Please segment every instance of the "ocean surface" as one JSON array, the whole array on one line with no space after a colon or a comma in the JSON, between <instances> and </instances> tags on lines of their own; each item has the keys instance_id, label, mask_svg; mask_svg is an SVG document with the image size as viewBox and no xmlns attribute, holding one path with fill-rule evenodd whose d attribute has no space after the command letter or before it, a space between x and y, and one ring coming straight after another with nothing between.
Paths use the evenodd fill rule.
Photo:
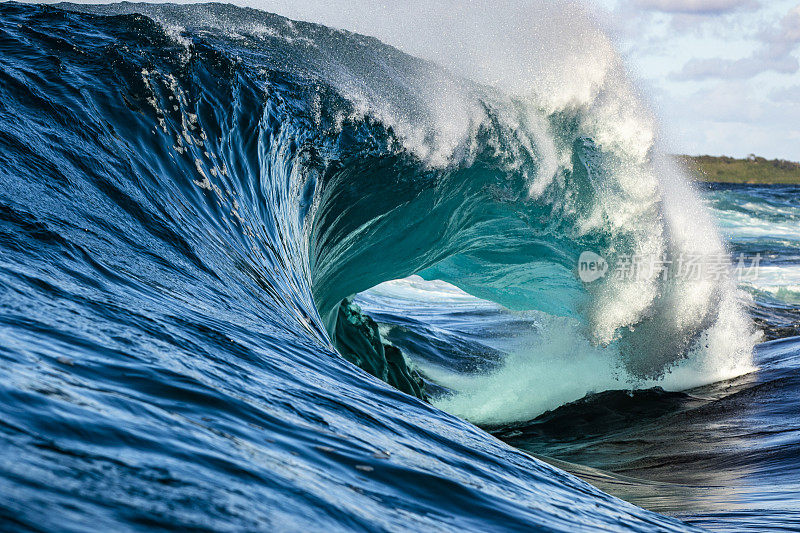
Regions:
<instances>
[{"instance_id":1,"label":"ocean surface","mask_svg":"<svg viewBox=\"0 0 800 533\"><path fill-rule=\"evenodd\" d=\"M597 531L792 530L800 527L798 372L800 361L800 187L698 186L660 149L655 125L612 50L588 86L544 84L528 95L476 81L363 36L229 5L0 5L0 531ZM536 66L544 74L561 71L550 56ZM608 50L601 35L591 52Z\"/></svg>"}]
</instances>

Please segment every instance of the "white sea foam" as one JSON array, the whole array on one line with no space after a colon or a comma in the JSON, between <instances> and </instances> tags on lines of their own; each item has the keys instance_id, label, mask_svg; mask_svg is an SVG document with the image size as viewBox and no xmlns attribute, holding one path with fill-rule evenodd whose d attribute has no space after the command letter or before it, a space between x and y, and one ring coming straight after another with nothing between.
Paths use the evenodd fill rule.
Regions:
<instances>
[{"instance_id":1,"label":"white sea foam","mask_svg":"<svg viewBox=\"0 0 800 533\"><path fill-rule=\"evenodd\" d=\"M593 344L578 333L582 325L575 319L556 317L540 312L511 312L494 303L472 297L458 288L441 281L427 282L415 276L385 283L369 291L369 309L409 316L425 322L428 326L453 331L470 331L470 338L479 337L482 343L505 353L500 369L483 373L455 372L412 354L413 363L429 378L455 392L433 400L436 406L476 423L493 424L530 420L542 413L583 397L588 394L608 390L624 390L659 386L667 390L683 390L739 376L754 370L747 351L736 354L729 351L731 347L728 337L738 338L739 307L729 303L722 310L719 325L706 332L702 343L719 349L702 349L690 354L659 378L642 380L631 375L620 362L616 345L601 347ZM511 338L498 337L472 321L470 312L493 313L497 321L512 321L518 327ZM458 315L441 316L458 310Z\"/></svg>"}]
</instances>

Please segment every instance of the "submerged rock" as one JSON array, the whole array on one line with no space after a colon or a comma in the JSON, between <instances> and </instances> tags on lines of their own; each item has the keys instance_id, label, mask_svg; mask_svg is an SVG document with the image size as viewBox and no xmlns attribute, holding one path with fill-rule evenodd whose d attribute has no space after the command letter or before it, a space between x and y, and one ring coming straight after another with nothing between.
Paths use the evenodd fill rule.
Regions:
<instances>
[{"instance_id":1,"label":"submerged rock","mask_svg":"<svg viewBox=\"0 0 800 533\"><path fill-rule=\"evenodd\" d=\"M422 380L418 373L410 369L400 349L383 341L378 330L378 324L370 317L362 312L359 306L348 299L343 299L339 306L335 329L335 341L338 351L349 361L376 377L388 383L401 391L425 400L426 396L424 392Z\"/></svg>"}]
</instances>

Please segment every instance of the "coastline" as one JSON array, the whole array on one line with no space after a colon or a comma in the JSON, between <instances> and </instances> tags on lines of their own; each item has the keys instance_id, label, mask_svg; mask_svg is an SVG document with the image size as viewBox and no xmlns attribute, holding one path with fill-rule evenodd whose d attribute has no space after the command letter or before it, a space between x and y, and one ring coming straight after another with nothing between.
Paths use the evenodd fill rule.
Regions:
<instances>
[{"instance_id":1,"label":"coastline","mask_svg":"<svg viewBox=\"0 0 800 533\"><path fill-rule=\"evenodd\" d=\"M800 184L800 163L780 159L770 160L752 155L744 159L740 159L724 156L713 156L703 155L699 156L677 155L674 157L690 171L694 179L701 182L744 184L762 184L766 185L791 184Z\"/></svg>"}]
</instances>

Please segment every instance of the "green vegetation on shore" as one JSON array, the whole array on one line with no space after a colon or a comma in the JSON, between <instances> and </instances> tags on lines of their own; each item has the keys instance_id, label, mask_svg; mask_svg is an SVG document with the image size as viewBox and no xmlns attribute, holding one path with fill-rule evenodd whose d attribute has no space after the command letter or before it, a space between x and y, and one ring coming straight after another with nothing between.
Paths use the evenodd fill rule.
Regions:
<instances>
[{"instance_id":1,"label":"green vegetation on shore","mask_svg":"<svg viewBox=\"0 0 800 533\"><path fill-rule=\"evenodd\" d=\"M800 184L800 163L776 159L770 160L752 155L745 159L740 159L724 156L719 157L703 155L699 156L689 156L681 155L675 157L689 169L697 180L709 182L733 183L770 184Z\"/></svg>"}]
</instances>

